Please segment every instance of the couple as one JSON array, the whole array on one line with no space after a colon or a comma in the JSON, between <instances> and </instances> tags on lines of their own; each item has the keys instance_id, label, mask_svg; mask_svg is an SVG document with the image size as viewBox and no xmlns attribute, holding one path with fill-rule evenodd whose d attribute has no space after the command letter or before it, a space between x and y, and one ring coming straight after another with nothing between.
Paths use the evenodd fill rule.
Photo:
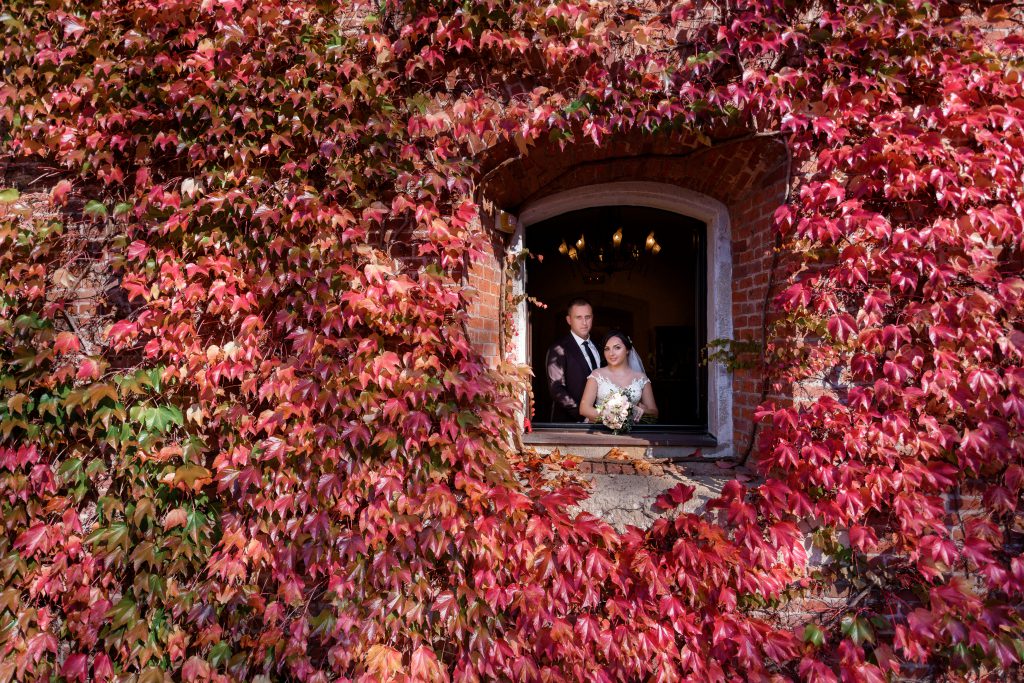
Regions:
<instances>
[{"instance_id":1,"label":"couple","mask_svg":"<svg viewBox=\"0 0 1024 683\"><path fill-rule=\"evenodd\" d=\"M658 412L650 382L628 336L620 331L612 331L605 338L602 348L607 365L602 367L590 335L593 319L592 307L586 299L578 298L569 303L566 319L571 332L551 346L547 353L546 366L550 391L553 403L551 418L552 422L600 422L599 408L609 396L617 390L625 391L633 406L633 420L638 423L641 417L657 418Z\"/></svg>"}]
</instances>

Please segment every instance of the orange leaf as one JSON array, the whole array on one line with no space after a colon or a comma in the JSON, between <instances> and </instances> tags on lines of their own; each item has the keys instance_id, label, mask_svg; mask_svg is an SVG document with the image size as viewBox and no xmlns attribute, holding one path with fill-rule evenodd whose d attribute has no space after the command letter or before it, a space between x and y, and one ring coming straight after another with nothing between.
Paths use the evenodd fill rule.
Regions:
<instances>
[{"instance_id":1,"label":"orange leaf","mask_svg":"<svg viewBox=\"0 0 1024 683\"><path fill-rule=\"evenodd\" d=\"M164 532L179 526L184 527L187 523L188 520L186 511L182 508L178 508L168 513L164 521L163 526Z\"/></svg>"},{"instance_id":2,"label":"orange leaf","mask_svg":"<svg viewBox=\"0 0 1024 683\"><path fill-rule=\"evenodd\" d=\"M379 678L387 678L392 676L400 671L402 667L401 660L401 654L396 650L387 646L378 644L370 647L365 656L366 665L370 672L374 674Z\"/></svg>"},{"instance_id":3,"label":"orange leaf","mask_svg":"<svg viewBox=\"0 0 1024 683\"><path fill-rule=\"evenodd\" d=\"M80 341L76 335L67 331L63 331L58 334L54 343L54 349L55 353L72 353L80 350Z\"/></svg>"}]
</instances>

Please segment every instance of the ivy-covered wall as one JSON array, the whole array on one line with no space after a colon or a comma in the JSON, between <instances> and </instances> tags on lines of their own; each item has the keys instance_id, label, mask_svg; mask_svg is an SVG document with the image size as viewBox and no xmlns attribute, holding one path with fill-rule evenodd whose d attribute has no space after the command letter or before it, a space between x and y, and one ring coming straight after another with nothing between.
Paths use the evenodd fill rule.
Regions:
<instances>
[{"instance_id":1,"label":"ivy-covered wall","mask_svg":"<svg viewBox=\"0 0 1024 683\"><path fill-rule=\"evenodd\" d=\"M0 199L0 680L751 680L878 681L911 676L1019 679L1024 645L1024 72L1020 6L985 2L593 2L586 0L451 2L16 0L0 8L0 150L7 168ZM687 509L694 490L680 483L656 499L666 516L645 529L616 529L578 508L586 494L569 463L547 468L512 447L524 377L516 367L488 361L472 343L467 267L493 238L480 219L492 166L483 151L508 147L507 159L550 145L569 151L620 144L636 132L713 140L734 129L785 155L789 174L769 165L731 215L767 220L787 255L765 356L769 395L754 415L763 432L749 460L757 478L727 481L699 515ZM843 391L781 403L771 385L802 387L832 376ZM733 254L763 260L762 239L739 235ZM820 613L790 610L825 595ZM756 293L757 267L736 281Z\"/></svg>"}]
</instances>

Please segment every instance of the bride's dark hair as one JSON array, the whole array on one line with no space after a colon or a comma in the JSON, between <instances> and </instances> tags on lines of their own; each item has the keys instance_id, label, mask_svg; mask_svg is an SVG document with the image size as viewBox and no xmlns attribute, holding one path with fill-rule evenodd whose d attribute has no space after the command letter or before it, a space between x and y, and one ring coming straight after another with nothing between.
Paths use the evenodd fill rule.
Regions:
<instances>
[{"instance_id":1,"label":"bride's dark hair","mask_svg":"<svg viewBox=\"0 0 1024 683\"><path fill-rule=\"evenodd\" d=\"M605 337L602 343L602 350L613 337L618 337L623 343L627 352L632 350L633 345L627 334L619 330L611 330Z\"/></svg>"}]
</instances>

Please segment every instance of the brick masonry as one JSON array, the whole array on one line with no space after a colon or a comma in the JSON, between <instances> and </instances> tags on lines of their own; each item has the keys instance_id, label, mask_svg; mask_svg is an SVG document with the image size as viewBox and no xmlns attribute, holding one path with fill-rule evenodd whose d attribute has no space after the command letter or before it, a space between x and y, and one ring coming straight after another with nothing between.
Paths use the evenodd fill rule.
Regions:
<instances>
[{"instance_id":1,"label":"brick masonry","mask_svg":"<svg viewBox=\"0 0 1024 683\"><path fill-rule=\"evenodd\" d=\"M538 145L522 156L517 150L502 148L491 150L484 160L483 194L491 203L514 215L531 202L556 193L596 184L625 181L645 181L667 183L712 197L728 207L731 227L733 280L732 287L733 339L762 342L764 304L773 261L774 238L772 230L773 212L784 199L788 170L783 144L769 137L752 136L741 131L722 131L709 142L681 135L656 137L639 133L622 135L598 147L586 141L561 149L556 145ZM466 282L475 292L470 311L471 339L486 357L495 359L502 342L499 331L501 262L500 232L492 250L473 262ZM738 369L733 376L734 452L743 453L749 445L755 408L761 400L762 380L759 369Z\"/></svg>"},{"instance_id":2,"label":"brick masonry","mask_svg":"<svg viewBox=\"0 0 1024 683\"><path fill-rule=\"evenodd\" d=\"M467 288L470 299L468 322L469 335L474 345L491 364L500 359L502 342L501 327L501 296L504 247L500 236L496 234L481 255L471 261L466 280Z\"/></svg>"}]
</instances>

